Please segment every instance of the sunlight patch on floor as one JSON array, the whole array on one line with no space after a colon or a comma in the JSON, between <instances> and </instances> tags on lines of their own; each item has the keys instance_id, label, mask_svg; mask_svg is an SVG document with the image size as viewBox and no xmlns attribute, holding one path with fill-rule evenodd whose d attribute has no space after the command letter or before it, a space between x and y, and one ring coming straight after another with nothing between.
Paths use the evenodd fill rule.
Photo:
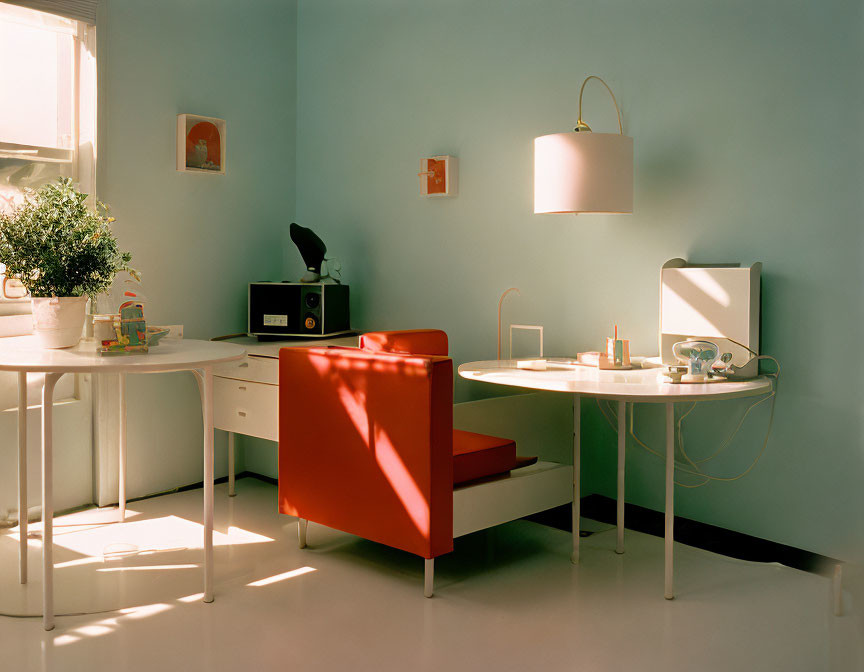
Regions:
<instances>
[{"instance_id":1,"label":"sunlight patch on floor","mask_svg":"<svg viewBox=\"0 0 864 672\"><path fill-rule=\"evenodd\" d=\"M199 569L202 565L188 563L186 564L147 565L137 566L128 566L105 568L96 569L99 572L135 571L167 570L190 569Z\"/></svg>"},{"instance_id":2,"label":"sunlight patch on floor","mask_svg":"<svg viewBox=\"0 0 864 672\"><path fill-rule=\"evenodd\" d=\"M121 524L107 524L87 525L65 530L62 535L55 535L54 541L55 545L92 558L106 559L110 556L136 555L148 553L203 548L203 525L174 515L128 522ZM215 546L225 546L272 542L272 538L230 525L225 533L214 530L213 537ZM55 567L72 566L89 562L82 560L57 564Z\"/></svg>"},{"instance_id":3,"label":"sunlight patch on floor","mask_svg":"<svg viewBox=\"0 0 864 672\"><path fill-rule=\"evenodd\" d=\"M316 571L316 569L308 566L304 566L297 569L275 575L262 579L248 583L247 586L256 587L264 586L305 574Z\"/></svg>"}]
</instances>

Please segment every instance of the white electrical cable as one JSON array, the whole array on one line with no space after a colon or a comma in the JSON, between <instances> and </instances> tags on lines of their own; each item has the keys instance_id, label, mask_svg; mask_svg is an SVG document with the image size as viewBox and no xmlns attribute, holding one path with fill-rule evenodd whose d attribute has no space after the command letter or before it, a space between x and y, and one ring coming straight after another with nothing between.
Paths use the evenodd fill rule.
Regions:
<instances>
[{"instance_id":1,"label":"white electrical cable","mask_svg":"<svg viewBox=\"0 0 864 672\"><path fill-rule=\"evenodd\" d=\"M682 455L693 469L686 469L676 464L675 468L681 473L685 473L703 479L699 484L687 484L675 481L680 487L693 488L700 487L712 481L729 482L742 478L750 472L760 460L766 449L773 425L777 390L781 368L778 360L772 356L762 355L757 355L753 358L757 360L771 360L776 366L776 372L767 374L775 379L773 390L761 399L750 405L742 416L735 428L712 455L699 460L692 460L684 448L682 422L695 408L698 402L694 402L691 406L676 422L678 436L679 448ZM729 445L740 430L746 418L754 408L771 399L771 408L767 430L761 449L752 463L742 473L729 477L716 476L704 473L698 466L715 458ZM636 435L634 428L634 414L631 410L629 433L636 442L648 452L665 461L665 455L651 448ZM613 423L602 406L599 399L597 399L598 408L611 428L617 433L617 423ZM617 414L607 406L610 413L617 419Z\"/></svg>"},{"instance_id":2,"label":"white electrical cable","mask_svg":"<svg viewBox=\"0 0 864 672\"><path fill-rule=\"evenodd\" d=\"M665 460L665 456L664 456L650 448L650 447L639 439L632 430L633 412L631 408L631 429L629 433L638 444L646 450L661 459ZM597 406L610 426L617 434L617 425L610 420L600 403L600 399L597 399ZM675 481L675 484L681 487L688 488L696 488L706 484L710 481L708 479L698 484L687 484L679 481ZM617 417L617 415L612 409L607 407L609 411L612 415Z\"/></svg>"}]
</instances>

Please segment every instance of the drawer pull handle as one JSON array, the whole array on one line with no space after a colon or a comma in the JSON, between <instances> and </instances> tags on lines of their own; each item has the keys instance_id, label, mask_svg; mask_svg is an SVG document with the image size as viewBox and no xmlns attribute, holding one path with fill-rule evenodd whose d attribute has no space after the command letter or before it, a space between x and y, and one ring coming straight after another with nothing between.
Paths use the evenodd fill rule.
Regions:
<instances>
[{"instance_id":1,"label":"drawer pull handle","mask_svg":"<svg viewBox=\"0 0 864 672\"><path fill-rule=\"evenodd\" d=\"M242 417L246 417L246 415L247 415L245 411L238 411L238 415Z\"/></svg>"},{"instance_id":2,"label":"drawer pull handle","mask_svg":"<svg viewBox=\"0 0 864 672\"><path fill-rule=\"evenodd\" d=\"M242 391L246 391L246 386L238 386L238 389Z\"/></svg>"},{"instance_id":3,"label":"drawer pull handle","mask_svg":"<svg viewBox=\"0 0 864 672\"><path fill-rule=\"evenodd\" d=\"M250 366L248 362L243 362L238 365L238 368L242 368Z\"/></svg>"}]
</instances>

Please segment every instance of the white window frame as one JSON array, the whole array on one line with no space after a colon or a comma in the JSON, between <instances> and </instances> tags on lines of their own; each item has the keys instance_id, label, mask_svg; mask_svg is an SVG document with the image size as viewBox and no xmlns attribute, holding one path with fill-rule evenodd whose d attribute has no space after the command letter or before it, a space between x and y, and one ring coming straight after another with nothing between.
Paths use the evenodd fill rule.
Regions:
<instances>
[{"instance_id":1,"label":"white window frame","mask_svg":"<svg viewBox=\"0 0 864 672\"><path fill-rule=\"evenodd\" d=\"M62 149L5 142L0 139L0 158L28 159L33 161L71 164L71 177L85 193L94 194L96 174L96 31L95 26L76 20L70 31L73 42L72 149ZM4 292L4 277L0 263L0 337L29 334L32 330L29 295L22 298L6 298ZM57 32L67 32L60 28L45 28Z\"/></svg>"}]
</instances>

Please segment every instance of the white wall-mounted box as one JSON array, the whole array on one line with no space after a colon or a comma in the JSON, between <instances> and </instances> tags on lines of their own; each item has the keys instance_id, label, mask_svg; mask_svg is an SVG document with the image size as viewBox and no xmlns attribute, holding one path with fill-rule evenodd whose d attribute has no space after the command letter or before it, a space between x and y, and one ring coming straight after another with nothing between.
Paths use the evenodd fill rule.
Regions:
<instances>
[{"instance_id":1,"label":"white wall-mounted box","mask_svg":"<svg viewBox=\"0 0 864 672\"><path fill-rule=\"evenodd\" d=\"M659 346L661 359L664 364L677 363L671 349L675 342L696 338L711 340L719 345L721 353L728 352L732 354L732 363L742 375L756 375L758 367L750 351L760 353L761 274L762 264L758 262L746 267L732 264L716 265L698 265L676 258L665 263L661 269Z\"/></svg>"}]
</instances>

